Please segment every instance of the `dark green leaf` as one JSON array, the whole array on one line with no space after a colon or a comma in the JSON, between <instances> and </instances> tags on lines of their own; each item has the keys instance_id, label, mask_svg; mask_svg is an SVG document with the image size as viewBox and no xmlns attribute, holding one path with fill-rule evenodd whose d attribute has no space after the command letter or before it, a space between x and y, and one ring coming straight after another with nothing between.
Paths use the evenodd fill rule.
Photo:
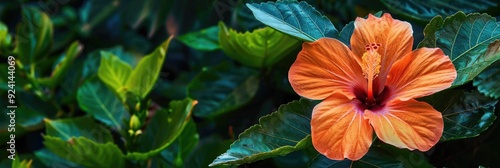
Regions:
<instances>
[{"instance_id":1,"label":"dark green leaf","mask_svg":"<svg viewBox=\"0 0 500 168\"><path fill-rule=\"evenodd\" d=\"M80 166L77 164L69 161L63 158L58 156L46 148L43 148L43 149L35 151L34 153L35 155L45 166L50 167L62 166L65 167L73 167L82 168L82 166Z\"/></svg>"},{"instance_id":2,"label":"dark green leaf","mask_svg":"<svg viewBox=\"0 0 500 168\"><path fill-rule=\"evenodd\" d=\"M197 103L197 101L188 98L180 101L174 101L170 102L168 111L163 109L156 112L150 123L148 124L146 129L144 133L140 138L141 149L136 152L132 152L127 154L127 158L131 159L140 160L145 160L159 153L170 145L182 132L184 128L190 120L190 116L193 108Z\"/></svg>"},{"instance_id":3,"label":"dark green leaf","mask_svg":"<svg viewBox=\"0 0 500 168\"><path fill-rule=\"evenodd\" d=\"M215 159L210 165L211 166L225 164L239 164L248 163L263 159L287 154L291 152L296 151L311 145L310 138L310 117L315 103L305 99L300 99L302 100L292 102L282 106L275 112L260 118L258 124L251 127L240 134L238 140L231 145L230 149Z\"/></svg>"},{"instance_id":4,"label":"dark green leaf","mask_svg":"<svg viewBox=\"0 0 500 168\"><path fill-rule=\"evenodd\" d=\"M473 137L477 136L491 125L496 118L494 113L496 104L498 101L485 96L476 91L472 92L467 92L460 90L450 89L452 90L446 90L422 99L429 103L437 110L443 113L444 129L441 141Z\"/></svg>"},{"instance_id":5,"label":"dark green leaf","mask_svg":"<svg viewBox=\"0 0 500 168\"><path fill-rule=\"evenodd\" d=\"M41 84L52 88L59 84L61 80L62 80L69 69L73 62L76 58L81 52L83 48L83 47L79 42L75 41L70 46L67 50L62 59L62 61L57 64L53 70L51 76L49 77L39 78L38 77L37 82Z\"/></svg>"},{"instance_id":6,"label":"dark green leaf","mask_svg":"<svg viewBox=\"0 0 500 168\"><path fill-rule=\"evenodd\" d=\"M201 117L213 117L228 112L244 105L250 101L256 93L259 85L259 79L255 70L244 67L237 68L228 64L222 64L216 67L205 69L191 80L187 88L188 96L199 101L199 103L194 110L194 115Z\"/></svg>"},{"instance_id":7,"label":"dark green leaf","mask_svg":"<svg viewBox=\"0 0 500 168\"><path fill-rule=\"evenodd\" d=\"M166 57L166 53L171 40L174 37L170 37L152 52L141 59L135 68L131 73L130 76L126 82L125 86L128 92L130 91L143 98L145 98L153 87L157 80L159 75L162 68L163 63Z\"/></svg>"},{"instance_id":8,"label":"dark green leaf","mask_svg":"<svg viewBox=\"0 0 500 168\"><path fill-rule=\"evenodd\" d=\"M193 167L198 167L200 168L205 167L209 167L209 166L208 166L218 155L219 154L225 151L229 147L232 142L231 140L227 140L220 137L214 134L210 135L212 136L206 137L201 139L199 143L189 157L187 161L184 166L189 168ZM210 166L210 167L214 168L224 168L227 166L220 165L218 166Z\"/></svg>"},{"instance_id":9,"label":"dark green leaf","mask_svg":"<svg viewBox=\"0 0 500 168\"><path fill-rule=\"evenodd\" d=\"M85 111L96 119L113 128L118 131L122 129L123 125L122 124L123 119L128 118L128 113L125 108L125 107L117 96L104 85L101 81L97 80L91 80L84 83L78 90L77 98L80 108Z\"/></svg>"},{"instance_id":10,"label":"dark green leaf","mask_svg":"<svg viewBox=\"0 0 500 168\"><path fill-rule=\"evenodd\" d=\"M52 23L49 16L35 8L31 7L26 7L22 9L23 18L22 22L18 25L16 37L16 45L15 52L17 52L20 60L24 66L28 66L40 59L48 54L51 49L53 42L52 35L53 37L53 30Z\"/></svg>"},{"instance_id":11,"label":"dark green leaf","mask_svg":"<svg viewBox=\"0 0 500 168\"><path fill-rule=\"evenodd\" d=\"M148 33L148 37L152 38L159 27L164 26L167 21L167 17L172 7L172 4L176 1L166 0L168 1L162 0L132 0L122 11L127 20L135 30L141 27L141 25L146 25ZM136 12L129 12L134 11Z\"/></svg>"},{"instance_id":12,"label":"dark green leaf","mask_svg":"<svg viewBox=\"0 0 500 168\"><path fill-rule=\"evenodd\" d=\"M462 12L457 13L448 17L443 22L442 16L437 16L428 24L424 30L425 38L419 45L419 47L437 47L442 49L444 53L450 57L457 70L457 77L452 85L455 86L461 85L471 80L475 77L488 66L500 58L500 54L492 55L488 55L486 52L490 43L495 41L500 38L500 32L499 25L496 19L486 14L479 14L475 13L466 15ZM498 44L494 46L498 48Z\"/></svg>"},{"instance_id":13,"label":"dark green leaf","mask_svg":"<svg viewBox=\"0 0 500 168\"><path fill-rule=\"evenodd\" d=\"M299 46L299 41L287 35L277 31L269 27L265 27L260 29L257 29L251 32L239 33L233 29L227 28L223 22L219 22L219 36L221 48L228 56L242 64L252 67L260 68L264 68L272 66L290 53L295 48Z\"/></svg>"},{"instance_id":14,"label":"dark green leaf","mask_svg":"<svg viewBox=\"0 0 500 168\"><path fill-rule=\"evenodd\" d=\"M181 41L181 42L190 47L198 50L207 51L211 51L215 50L220 49L219 42L219 36L218 38L219 31L219 27L217 26L213 26L201 30L196 32L192 32L187 34L185 34L177 38Z\"/></svg>"},{"instance_id":15,"label":"dark green leaf","mask_svg":"<svg viewBox=\"0 0 500 168\"><path fill-rule=\"evenodd\" d=\"M102 126L95 123L93 119L89 117L85 116L86 117L82 117L63 119L53 120L45 119L46 132L46 136L47 135L53 138L59 138L63 141L67 141L74 137L85 137L91 140L99 143L112 142L113 140L111 134L107 129Z\"/></svg>"},{"instance_id":16,"label":"dark green leaf","mask_svg":"<svg viewBox=\"0 0 500 168\"><path fill-rule=\"evenodd\" d=\"M80 27L80 31L82 32L84 36L90 34L93 28L110 17L120 4L120 0L88 0L90 1L85 1L85 3L82 7L79 12L79 17L82 24Z\"/></svg>"},{"instance_id":17,"label":"dark green leaf","mask_svg":"<svg viewBox=\"0 0 500 168\"><path fill-rule=\"evenodd\" d=\"M427 22L437 15L446 16L451 15L459 11L462 11L466 13L478 12L483 11L498 4L489 0L479 0L475 1L459 0L442 0L438 1L428 0L415 0L411 1L401 0L381 0L388 8L392 12L404 15L414 19Z\"/></svg>"},{"instance_id":18,"label":"dark green leaf","mask_svg":"<svg viewBox=\"0 0 500 168\"><path fill-rule=\"evenodd\" d=\"M195 122L191 119L187 124L182 132L176 140L165 150L161 151L161 156L166 160L173 166L170 167L181 167L185 164L188 157L191 152L196 146L198 144L199 138L198 131L197 133Z\"/></svg>"},{"instance_id":19,"label":"dark green leaf","mask_svg":"<svg viewBox=\"0 0 500 168\"><path fill-rule=\"evenodd\" d=\"M113 54L105 51L101 51L101 58L100 65L98 71L98 75L101 80L107 85L114 89L114 92L118 94L121 99L123 99L127 90L125 86L125 83L129 77L132 72L132 68L130 65L123 61Z\"/></svg>"},{"instance_id":20,"label":"dark green leaf","mask_svg":"<svg viewBox=\"0 0 500 168\"><path fill-rule=\"evenodd\" d=\"M325 37L338 37L338 32L334 26L327 17L324 16L313 7L304 1L298 2L294 0L270 2L256 4L258 3L247 4L247 6L253 13L257 20L275 29L284 33L301 39L307 41L315 41L320 38Z\"/></svg>"},{"instance_id":21,"label":"dark green leaf","mask_svg":"<svg viewBox=\"0 0 500 168\"><path fill-rule=\"evenodd\" d=\"M500 79L500 62L498 61L497 61L491 65L485 70L478 75L473 81L474 86L476 86L479 91L484 94L488 96L492 97L496 99L500 98L500 84L497 79ZM489 45L488 49L484 55L487 57L500 57L500 41L497 40Z\"/></svg>"},{"instance_id":22,"label":"dark green leaf","mask_svg":"<svg viewBox=\"0 0 500 168\"><path fill-rule=\"evenodd\" d=\"M72 138L65 140L47 135L44 136L44 144L47 148L58 156L63 158L71 162L88 167L115 167L120 168L125 166L125 158L122 152L116 145L111 142L103 143L98 143L84 137Z\"/></svg>"},{"instance_id":23,"label":"dark green leaf","mask_svg":"<svg viewBox=\"0 0 500 168\"><path fill-rule=\"evenodd\" d=\"M368 153L359 160L355 161L347 160L347 159L339 161L337 160L331 160L325 156L320 154L314 159L311 162L309 166L311 168L328 168L339 167L362 168L370 168L393 167L417 167L421 168L432 167L426 160L425 156L421 153L410 152L406 149L399 149L395 147L388 145L376 145L378 146L373 146L369 149Z\"/></svg>"}]
</instances>

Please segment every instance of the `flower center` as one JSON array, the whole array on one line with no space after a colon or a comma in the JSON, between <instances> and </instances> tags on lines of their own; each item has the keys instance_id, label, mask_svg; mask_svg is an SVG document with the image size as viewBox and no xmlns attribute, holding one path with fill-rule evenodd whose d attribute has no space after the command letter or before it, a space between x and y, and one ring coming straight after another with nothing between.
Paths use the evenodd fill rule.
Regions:
<instances>
[{"instance_id":1,"label":"flower center","mask_svg":"<svg viewBox=\"0 0 500 168\"><path fill-rule=\"evenodd\" d=\"M375 105L376 101L374 96L373 93L373 80L377 77L380 72L380 66L381 58L380 54L376 53L381 44L377 44L373 43L365 46L367 51L363 54L362 59L362 63L361 67L363 71L363 75L367 80L368 86L367 90L367 94L365 102L366 103L371 106Z\"/></svg>"}]
</instances>

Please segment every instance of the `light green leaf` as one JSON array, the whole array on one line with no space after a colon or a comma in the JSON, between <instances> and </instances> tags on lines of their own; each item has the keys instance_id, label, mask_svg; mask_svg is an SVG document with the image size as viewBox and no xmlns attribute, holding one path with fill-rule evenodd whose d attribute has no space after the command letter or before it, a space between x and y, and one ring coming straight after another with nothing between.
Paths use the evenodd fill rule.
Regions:
<instances>
[{"instance_id":1,"label":"light green leaf","mask_svg":"<svg viewBox=\"0 0 500 168\"><path fill-rule=\"evenodd\" d=\"M12 43L12 37L9 33L8 31L8 27L2 22L0 22L0 55L5 55L3 56L10 55Z\"/></svg>"},{"instance_id":2,"label":"light green leaf","mask_svg":"<svg viewBox=\"0 0 500 168\"><path fill-rule=\"evenodd\" d=\"M118 168L125 167L125 158L123 154L119 148L115 144L111 142L103 143L98 143L84 137L72 138L65 140L55 137L46 135L42 137L44 138L44 143L45 147L54 153L58 156L63 158L71 162L88 167L114 167Z\"/></svg>"},{"instance_id":3,"label":"light green leaf","mask_svg":"<svg viewBox=\"0 0 500 168\"><path fill-rule=\"evenodd\" d=\"M53 42L52 35L53 37L53 28L52 23L48 15L44 13L33 7L26 7L22 9L23 18L22 22L18 25L17 29L16 40L16 45L15 52L19 54L19 59L24 66L28 66L44 57L50 52Z\"/></svg>"},{"instance_id":4,"label":"light green leaf","mask_svg":"<svg viewBox=\"0 0 500 168\"><path fill-rule=\"evenodd\" d=\"M132 68L130 65L123 61L113 54L105 51L101 51L101 58L100 65L98 71L98 76L102 81L113 89L115 93L117 93L122 100L127 90L125 83L129 77L132 72Z\"/></svg>"},{"instance_id":5,"label":"light green leaf","mask_svg":"<svg viewBox=\"0 0 500 168\"><path fill-rule=\"evenodd\" d=\"M101 51L105 51L111 53L116 56L121 60L125 62L132 67L135 67L138 61L136 57L130 53L124 50L122 46L114 46L116 47L95 50L86 55L82 75L84 79L88 79L92 77L98 73L98 69L100 66L101 55Z\"/></svg>"},{"instance_id":6,"label":"light green leaf","mask_svg":"<svg viewBox=\"0 0 500 168\"><path fill-rule=\"evenodd\" d=\"M96 119L109 126L116 130L120 131L123 127L122 123L123 119L128 118L128 113L119 98L111 91L99 80L89 80L82 85L78 90L77 97L78 103L81 109L85 111Z\"/></svg>"},{"instance_id":7,"label":"light green leaf","mask_svg":"<svg viewBox=\"0 0 500 168\"><path fill-rule=\"evenodd\" d=\"M235 67L229 64L221 64L220 66L205 69L192 79L187 88L188 97L198 100L199 104L194 108L194 115L199 117L210 118L236 109L248 103L255 95L258 89L259 83L258 73L253 69L245 67Z\"/></svg>"},{"instance_id":8,"label":"light green leaf","mask_svg":"<svg viewBox=\"0 0 500 168\"><path fill-rule=\"evenodd\" d=\"M219 31L219 27L217 26L213 26L200 30L200 31L188 33L178 37L179 41L180 41L186 45L197 50L207 51L211 51L215 50L220 49L219 42L219 36L218 38Z\"/></svg>"},{"instance_id":9,"label":"light green leaf","mask_svg":"<svg viewBox=\"0 0 500 168\"><path fill-rule=\"evenodd\" d=\"M171 164L171 167L184 167L182 166L186 164L186 161L191 152L196 146L197 145L199 140L199 136L197 131L195 122L191 119L187 124L182 132L174 142L166 149L161 152L161 156Z\"/></svg>"},{"instance_id":10,"label":"light green leaf","mask_svg":"<svg viewBox=\"0 0 500 168\"><path fill-rule=\"evenodd\" d=\"M304 1L298 2L294 0L287 0L285 1L269 2L257 4L258 3L250 3L246 5L253 13L256 19L273 28L286 34L296 37L305 41L315 41L320 38L325 37L330 37L334 38L338 37L338 32L329 19L320 13L313 7Z\"/></svg>"},{"instance_id":11,"label":"light green leaf","mask_svg":"<svg viewBox=\"0 0 500 168\"><path fill-rule=\"evenodd\" d=\"M83 47L78 41L74 41L67 50L63 57L62 61L57 64L53 70L51 76L42 78L37 78L37 82L41 84L52 88L59 84L64 77L67 73L68 70L76 58L81 52L83 48Z\"/></svg>"},{"instance_id":12,"label":"light green leaf","mask_svg":"<svg viewBox=\"0 0 500 168\"><path fill-rule=\"evenodd\" d=\"M464 84L471 80L492 63L500 59L500 55L489 55L485 54L488 48L489 44L499 39L500 37L500 32L499 25L495 18L488 15L475 13L466 15L462 12L457 13L448 17L443 21L442 16L437 16L428 24L424 30L425 38L419 45L419 47L437 47L442 49L444 53L450 57L457 71L457 77L452 85L456 86Z\"/></svg>"},{"instance_id":13,"label":"light green leaf","mask_svg":"<svg viewBox=\"0 0 500 168\"><path fill-rule=\"evenodd\" d=\"M494 113L496 104L498 101L485 96L476 91L472 92L466 92L462 90L451 89L440 92L428 97L422 99L431 105L438 111L442 112L444 123L444 130L440 141L445 141L450 140L474 137L487 129L493 122L496 118Z\"/></svg>"},{"instance_id":14,"label":"light green leaf","mask_svg":"<svg viewBox=\"0 0 500 168\"><path fill-rule=\"evenodd\" d=\"M474 1L460 0L442 0L438 1L422 0L406 1L408 0L382 0L382 2L391 12L404 15L413 19L419 20L420 21L427 22L437 15L446 16L454 14L456 12L462 11L466 13L478 12L483 11L498 4L489 0L478 0Z\"/></svg>"},{"instance_id":15,"label":"light green leaf","mask_svg":"<svg viewBox=\"0 0 500 168\"><path fill-rule=\"evenodd\" d=\"M64 119L53 120L45 119L46 135L50 136L54 138L59 138L66 141L74 137L85 137L91 139L89 140L95 141L99 143L112 142L113 140L111 133L104 127L95 123L93 119L87 116L83 117L80 117Z\"/></svg>"},{"instance_id":16,"label":"light green leaf","mask_svg":"<svg viewBox=\"0 0 500 168\"><path fill-rule=\"evenodd\" d=\"M251 66L249 67L263 68L272 66L299 46L299 41L289 36L268 27L257 29L251 32L239 33L236 31L227 27L223 22L219 22L219 37L222 50L231 58L244 65Z\"/></svg>"},{"instance_id":17,"label":"light green leaf","mask_svg":"<svg viewBox=\"0 0 500 168\"><path fill-rule=\"evenodd\" d=\"M310 118L313 108L317 103L304 99L300 100L291 102L285 105L280 106L278 110L269 115L260 118L258 124L251 127L240 134L238 140L233 143L230 147L230 149L215 159L210 165L211 166L226 164L240 164L253 162L259 160L287 154L291 152L296 151L311 145L310 136Z\"/></svg>"},{"instance_id":18,"label":"light green leaf","mask_svg":"<svg viewBox=\"0 0 500 168\"><path fill-rule=\"evenodd\" d=\"M159 75L164 61L166 57L166 53L171 40L172 40L173 36L172 36L164 42L151 53L141 59L135 68L131 73L130 76L126 82L126 86L127 90L132 92L141 97L141 98L145 98L154 86Z\"/></svg>"},{"instance_id":19,"label":"light green leaf","mask_svg":"<svg viewBox=\"0 0 500 168\"><path fill-rule=\"evenodd\" d=\"M141 135L139 140L141 145L140 150L136 152L128 153L126 157L130 159L139 160L145 160L160 153L163 150L169 146L182 132L184 128L190 120L191 113L193 108L197 103L197 101L188 98L183 100L170 102L168 111L163 109L156 112L150 123L147 125L143 135Z\"/></svg>"},{"instance_id":20,"label":"light green leaf","mask_svg":"<svg viewBox=\"0 0 500 168\"><path fill-rule=\"evenodd\" d=\"M360 159L361 160L353 161L347 159L343 160L331 160L325 156L320 154L314 159L310 163L309 168L334 168L339 167L362 168L370 168L393 167L411 167L428 168L432 168L433 166L427 162L425 155L419 152L411 152L406 149L401 149L388 145L379 145L375 146L371 146L367 154Z\"/></svg>"},{"instance_id":21,"label":"light green leaf","mask_svg":"<svg viewBox=\"0 0 500 168\"><path fill-rule=\"evenodd\" d=\"M473 81L473 85L477 87L478 91L488 96L492 97L496 99L500 98L500 84L497 79L500 79L500 61L497 61L491 65L485 70L478 75ZM500 40L497 40L489 45L488 50L483 54L487 57L500 57Z\"/></svg>"},{"instance_id":22,"label":"light green leaf","mask_svg":"<svg viewBox=\"0 0 500 168\"><path fill-rule=\"evenodd\" d=\"M16 157L14 161L13 159L12 166L14 168L31 168L32 166L32 162L31 158L30 160L23 160L19 158L20 157L16 155Z\"/></svg>"}]
</instances>

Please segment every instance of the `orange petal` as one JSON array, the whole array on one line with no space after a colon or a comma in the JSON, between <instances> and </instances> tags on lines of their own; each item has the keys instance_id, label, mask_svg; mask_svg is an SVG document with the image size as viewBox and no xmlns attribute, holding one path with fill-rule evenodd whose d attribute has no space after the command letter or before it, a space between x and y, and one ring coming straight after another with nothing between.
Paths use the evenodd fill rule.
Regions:
<instances>
[{"instance_id":1,"label":"orange petal","mask_svg":"<svg viewBox=\"0 0 500 168\"><path fill-rule=\"evenodd\" d=\"M358 62L353 55L349 48L339 41L331 38L323 38L311 43L303 43L302 50L298 55L296 60L292 65L289 71L289 80L294 91L301 96L311 99L324 99L334 93L332 92L342 92L347 95L351 99L355 97L353 93L353 88L356 87L366 88L366 79L362 76L363 74Z\"/></svg>"},{"instance_id":2,"label":"orange petal","mask_svg":"<svg viewBox=\"0 0 500 168\"><path fill-rule=\"evenodd\" d=\"M457 75L455 68L449 57L444 54L441 49L435 48L420 48L410 53L396 62L390 70L386 84L391 90L392 98L397 98L403 101L410 100L408 99L423 97L445 89L450 87Z\"/></svg>"},{"instance_id":3,"label":"orange petal","mask_svg":"<svg viewBox=\"0 0 500 168\"><path fill-rule=\"evenodd\" d=\"M365 115L369 120L378 138L384 142L400 148L407 148L411 150L417 149L421 151L427 151L438 142L443 132L443 121L441 113L437 111L431 106L424 102L419 102L413 99L405 101L395 100L388 102L387 106L380 110L373 112L369 110L365 110Z\"/></svg>"},{"instance_id":4,"label":"orange petal","mask_svg":"<svg viewBox=\"0 0 500 168\"><path fill-rule=\"evenodd\" d=\"M351 37L351 47L354 54L355 55L360 58L366 51L366 45L379 44L381 46L377 48L377 52L381 55L381 67L379 75L379 79L381 84L380 87L384 87L385 77L393 63L408 53L411 52L413 44L413 37L412 35L413 31L411 25L407 22L396 20L392 18L390 14L385 13L382 17L378 18L371 14L365 19L358 17L355 22L355 28ZM381 92L383 88L378 88Z\"/></svg>"},{"instance_id":5,"label":"orange petal","mask_svg":"<svg viewBox=\"0 0 500 168\"><path fill-rule=\"evenodd\" d=\"M341 94L337 93L324 100L313 109L312 119L311 121L312 141L313 145L318 152L334 160L342 160L345 158L352 160L358 160L366 154L372 142L373 130L369 123L369 121L363 117L363 111L357 108L357 107L360 102L356 99L351 100Z\"/></svg>"}]
</instances>

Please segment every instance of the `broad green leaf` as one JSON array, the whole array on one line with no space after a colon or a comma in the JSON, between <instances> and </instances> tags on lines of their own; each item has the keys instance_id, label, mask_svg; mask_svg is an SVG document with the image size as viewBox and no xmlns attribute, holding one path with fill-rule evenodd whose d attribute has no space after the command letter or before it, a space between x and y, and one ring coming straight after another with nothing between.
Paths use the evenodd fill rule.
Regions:
<instances>
[{"instance_id":1,"label":"broad green leaf","mask_svg":"<svg viewBox=\"0 0 500 168\"><path fill-rule=\"evenodd\" d=\"M123 126L123 119L128 118L128 113L119 98L111 91L99 80L89 80L82 85L78 90L77 97L78 103L81 109L85 111L96 119L109 126L116 130L120 131Z\"/></svg>"},{"instance_id":2,"label":"broad green leaf","mask_svg":"<svg viewBox=\"0 0 500 168\"><path fill-rule=\"evenodd\" d=\"M351 37L353 33L355 28L354 23L356 21L351 21L350 23L346 24L340 32L338 39L339 40L348 46L350 46L350 43ZM378 13L373 14L374 16L379 17L383 15L382 11L376 12ZM367 18L367 17L368 16L364 17Z\"/></svg>"},{"instance_id":3,"label":"broad green leaf","mask_svg":"<svg viewBox=\"0 0 500 168\"><path fill-rule=\"evenodd\" d=\"M139 160L145 160L150 158L158 154L163 150L169 146L182 132L184 128L190 120L191 113L193 108L197 103L197 101L188 98L183 100L170 102L168 111L164 109L157 111L149 124L147 125L143 135L141 135L139 140L141 145L140 150L136 152L128 153L126 157L130 159Z\"/></svg>"},{"instance_id":4,"label":"broad green leaf","mask_svg":"<svg viewBox=\"0 0 500 168\"><path fill-rule=\"evenodd\" d=\"M423 98L423 100L429 103L438 111L442 112L444 123L444 130L440 141L445 141L450 140L474 137L478 135L490 126L496 118L494 113L496 104L498 101L485 96L476 91L470 92L466 92L462 90L451 89L440 92L428 97Z\"/></svg>"},{"instance_id":5,"label":"broad green leaf","mask_svg":"<svg viewBox=\"0 0 500 168\"><path fill-rule=\"evenodd\" d=\"M12 36L9 34L8 29L8 28L4 23L0 22L0 55L10 55L12 43Z\"/></svg>"},{"instance_id":6,"label":"broad green leaf","mask_svg":"<svg viewBox=\"0 0 500 168\"><path fill-rule=\"evenodd\" d=\"M478 91L488 96L492 97L496 99L500 98L500 84L497 79L500 79L500 61L497 61L491 65L485 70L478 75L473 81L473 85L477 87ZM483 54L487 57L499 57L500 55L500 40L497 40L489 45L488 50Z\"/></svg>"},{"instance_id":7,"label":"broad green leaf","mask_svg":"<svg viewBox=\"0 0 500 168\"><path fill-rule=\"evenodd\" d=\"M115 46L115 47L103 49L95 50L89 53L85 59L83 72L82 73L84 79L88 79L92 77L98 73L98 68L100 67L101 51L105 51L111 53L116 56L121 60L125 62L132 67L135 67L138 61L135 56L131 54L124 50L122 46Z\"/></svg>"},{"instance_id":8,"label":"broad green leaf","mask_svg":"<svg viewBox=\"0 0 500 168\"><path fill-rule=\"evenodd\" d=\"M258 89L259 83L259 79L256 70L245 67L235 67L229 64L221 64L220 66L205 69L192 79L187 88L188 97L198 100L199 104L194 108L194 115L199 117L210 118L236 109L248 103L255 95Z\"/></svg>"},{"instance_id":9,"label":"broad green leaf","mask_svg":"<svg viewBox=\"0 0 500 168\"><path fill-rule=\"evenodd\" d=\"M442 49L444 53L450 57L457 71L457 77L452 85L456 86L464 84L471 80L492 63L500 59L500 55L491 55L485 54L490 44L500 38L500 33L499 24L495 18L488 15L475 13L466 15L462 12L459 12L451 16L450 16L443 20L441 16L436 16L424 29L425 38L419 45L419 47L429 47L433 48L437 47Z\"/></svg>"},{"instance_id":10,"label":"broad green leaf","mask_svg":"<svg viewBox=\"0 0 500 168\"><path fill-rule=\"evenodd\" d=\"M311 145L310 136L310 118L313 108L317 103L304 99L291 102L285 105L280 106L278 110L273 113L260 118L258 124L251 127L240 134L238 140L233 143L227 151L215 159L210 165L211 166L225 164L240 164L253 162L259 160L287 154L291 152L296 151Z\"/></svg>"},{"instance_id":11,"label":"broad green leaf","mask_svg":"<svg viewBox=\"0 0 500 168\"><path fill-rule=\"evenodd\" d=\"M161 156L171 164L171 167L181 167L185 164L188 157L191 153L191 151L195 148L198 143L199 139L199 136L197 131L195 122L191 119L187 124L182 132L176 140L166 149L161 152Z\"/></svg>"},{"instance_id":12,"label":"broad green leaf","mask_svg":"<svg viewBox=\"0 0 500 168\"><path fill-rule=\"evenodd\" d=\"M165 59L167 50L171 40L172 40L173 36L172 36L164 42L151 53L142 58L139 62L135 68L131 73L130 76L126 82L125 86L128 92L130 91L143 98L145 98L154 86L162 68L163 63Z\"/></svg>"},{"instance_id":13,"label":"broad green leaf","mask_svg":"<svg viewBox=\"0 0 500 168\"><path fill-rule=\"evenodd\" d=\"M37 78L37 82L41 84L52 88L59 84L60 82L64 77L76 58L81 52L83 49L83 47L79 42L75 41L70 46L67 50L63 57L62 61L57 64L53 70L51 76L42 78Z\"/></svg>"},{"instance_id":14,"label":"broad green leaf","mask_svg":"<svg viewBox=\"0 0 500 168\"><path fill-rule=\"evenodd\" d=\"M454 14L456 12L462 11L466 13L478 12L483 11L498 4L489 0L478 0L474 1L460 0L442 0L438 1L424 0L416 0L412 1L400 0L382 0L382 3L386 5L391 12L404 15L413 19L421 21L427 22L437 15L446 16Z\"/></svg>"},{"instance_id":15,"label":"broad green leaf","mask_svg":"<svg viewBox=\"0 0 500 168\"><path fill-rule=\"evenodd\" d=\"M68 141L70 139L74 137L85 137L91 140L99 143L112 142L113 140L111 133L106 128L102 126L97 124L91 117L86 116L84 117L80 117L64 119L52 120L46 119L45 121L46 131L46 135L50 136L54 138L59 138L64 141Z\"/></svg>"},{"instance_id":16,"label":"broad green leaf","mask_svg":"<svg viewBox=\"0 0 500 168\"><path fill-rule=\"evenodd\" d=\"M82 166L79 166L79 165L68 160L58 156L46 148L44 148L34 152L34 155L47 167L53 167L60 166L65 167L82 168Z\"/></svg>"},{"instance_id":17,"label":"broad green leaf","mask_svg":"<svg viewBox=\"0 0 500 168\"><path fill-rule=\"evenodd\" d=\"M339 167L362 168L370 168L393 167L410 167L429 168L434 167L427 162L424 154L415 152L411 152L406 149L401 149L388 145L372 145L369 150L368 153L359 160L353 161L347 159L343 160L331 160L325 156L320 154L314 159L310 163L309 168L330 168Z\"/></svg>"},{"instance_id":18,"label":"broad green leaf","mask_svg":"<svg viewBox=\"0 0 500 168\"><path fill-rule=\"evenodd\" d=\"M15 52L19 54L19 59L24 66L28 66L34 63L39 60L45 56L50 52L53 42L52 35L53 37L53 28L52 23L48 15L44 13L33 7L26 7L22 9L23 18L17 28L16 41L16 45Z\"/></svg>"},{"instance_id":19,"label":"broad green leaf","mask_svg":"<svg viewBox=\"0 0 500 168\"><path fill-rule=\"evenodd\" d=\"M178 37L179 41L190 47L198 50L207 51L211 51L215 50L220 49L219 42L219 36L218 38L219 31L219 27L217 26L213 26L200 30L200 31L188 33Z\"/></svg>"},{"instance_id":20,"label":"broad green leaf","mask_svg":"<svg viewBox=\"0 0 500 168\"><path fill-rule=\"evenodd\" d=\"M125 86L125 83L131 74L132 72L132 68L130 65L123 61L113 54L105 51L101 51L101 59L98 71L98 75L100 79L114 90L114 92L118 94L121 99L123 99L127 89Z\"/></svg>"},{"instance_id":21,"label":"broad green leaf","mask_svg":"<svg viewBox=\"0 0 500 168\"><path fill-rule=\"evenodd\" d=\"M222 49L226 55L242 64L252 67L261 68L270 67L292 52L295 48L299 46L299 41L287 35L277 31L269 27L265 27L260 29L257 29L251 32L239 33L236 31L227 27L223 22L219 22L219 40Z\"/></svg>"},{"instance_id":22,"label":"broad green leaf","mask_svg":"<svg viewBox=\"0 0 500 168\"><path fill-rule=\"evenodd\" d=\"M304 1L298 2L294 0L285 0L287 1L268 2L259 4L255 3L247 4L247 6L253 13L256 19L273 28L286 34L296 37L305 41L315 41L320 38L325 37L331 37L333 38L338 37L338 32L334 26L328 18L324 16L313 7Z\"/></svg>"},{"instance_id":23,"label":"broad green leaf","mask_svg":"<svg viewBox=\"0 0 500 168\"><path fill-rule=\"evenodd\" d=\"M103 143L98 143L84 137L72 138L65 140L55 137L46 135L42 137L44 138L44 143L45 147L54 153L58 156L63 158L71 162L87 167L114 167L119 168L125 166L125 158L123 154L119 148L115 144L111 142Z\"/></svg>"}]
</instances>

